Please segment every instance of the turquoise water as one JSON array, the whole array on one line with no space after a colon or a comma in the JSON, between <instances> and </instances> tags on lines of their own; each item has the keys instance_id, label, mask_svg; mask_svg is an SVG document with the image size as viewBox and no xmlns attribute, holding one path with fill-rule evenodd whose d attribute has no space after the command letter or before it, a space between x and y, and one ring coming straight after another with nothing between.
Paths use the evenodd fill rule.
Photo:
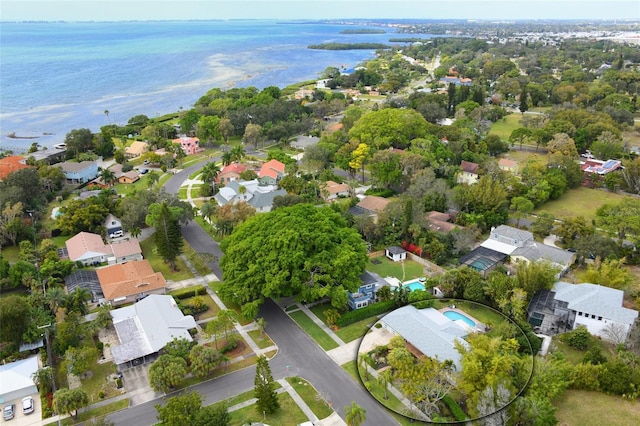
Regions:
<instances>
[{"instance_id":1,"label":"turquoise water","mask_svg":"<svg viewBox=\"0 0 640 426\"><path fill-rule=\"evenodd\" d=\"M341 34L342 30L353 26L321 22L286 22L263 20L233 20L229 21L193 21L2 23L0 30L2 71L0 75L0 119L2 126L0 149L28 148L34 141L46 146L61 142L71 129L88 128L94 131L107 124L125 124L133 115L143 114L152 117L191 108L195 101L212 88L286 86L293 83L318 78L327 66L349 69L375 56L374 50L311 50L308 45L330 42L347 43L372 42L388 43L394 32L390 27L385 34ZM7 138L12 131L19 136L40 136L36 140Z\"/></svg>"},{"instance_id":2,"label":"turquoise water","mask_svg":"<svg viewBox=\"0 0 640 426\"><path fill-rule=\"evenodd\" d=\"M404 284L403 287L409 288L411 290L409 291L420 290L425 290L425 285L418 280L416 280Z\"/></svg>"},{"instance_id":3,"label":"turquoise water","mask_svg":"<svg viewBox=\"0 0 640 426\"><path fill-rule=\"evenodd\" d=\"M464 322L472 327L476 327L476 323L472 320L466 316L458 312L454 311L444 311L443 313L445 316L453 321L458 320L463 320Z\"/></svg>"}]
</instances>

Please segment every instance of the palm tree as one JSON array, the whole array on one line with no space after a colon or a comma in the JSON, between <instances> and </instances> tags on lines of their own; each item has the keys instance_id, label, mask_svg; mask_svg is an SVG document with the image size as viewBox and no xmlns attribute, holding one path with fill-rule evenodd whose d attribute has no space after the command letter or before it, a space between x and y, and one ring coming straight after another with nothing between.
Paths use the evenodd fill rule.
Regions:
<instances>
[{"instance_id":1,"label":"palm tree","mask_svg":"<svg viewBox=\"0 0 640 426\"><path fill-rule=\"evenodd\" d=\"M78 312L82 315L86 315L88 311L87 303L92 300L92 294L87 288L79 287L69 295L68 302L68 310L74 310Z\"/></svg>"},{"instance_id":2,"label":"palm tree","mask_svg":"<svg viewBox=\"0 0 640 426\"><path fill-rule=\"evenodd\" d=\"M147 174L147 183L148 189L151 189L158 182L160 178L160 174L154 170Z\"/></svg>"},{"instance_id":3,"label":"palm tree","mask_svg":"<svg viewBox=\"0 0 640 426\"><path fill-rule=\"evenodd\" d=\"M141 235L141 231L139 227L133 227L132 229L131 227L130 233L133 238L137 238Z\"/></svg>"},{"instance_id":4,"label":"palm tree","mask_svg":"<svg viewBox=\"0 0 640 426\"><path fill-rule=\"evenodd\" d=\"M112 170L108 169L102 169L100 173L100 177L107 187L111 187L117 180L115 173Z\"/></svg>"},{"instance_id":5,"label":"palm tree","mask_svg":"<svg viewBox=\"0 0 640 426\"><path fill-rule=\"evenodd\" d=\"M218 164L214 162L210 162L205 165L202 169L201 175L202 179L206 184L210 185L212 189L212 193L215 194L215 180L217 177L221 170Z\"/></svg>"},{"instance_id":6,"label":"palm tree","mask_svg":"<svg viewBox=\"0 0 640 426\"><path fill-rule=\"evenodd\" d=\"M346 422L348 426L361 426L366 419L366 410L361 407L353 400L350 405L344 407L345 417Z\"/></svg>"},{"instance_id":7,"label":"palm tree","mask_svg":"<svg viewBox=\"0 0 640 426\"><path fill-rule=\"evenodd\" d=\"M388 388L389 386L392 382L392 374L391 369L388 369L381 372L378 377L378 382L384 389L384 399L387 400L388 398Z\"/></svg>"},{"instance_id":8,"label":"palm tree","mask_svg":"<svg viewBox=\"0 0 640 426\"><path fill-rule=\"evenodd\" d=\"M210 201L208 201L201 206L200 211L201 216L208 222L211 223L211 218L215 215L216 209L217 208L216 204Z\"/></svg>"},{"instance_id":9,"label":"palm tree","mask_svg":"<svg viewBox=\"0 0 640 426\"><path fill-rule=\"evenodd\" d=\"M232 161L236 161L236 162L241 160L246 156L246 152L242 145L237 145L232 148L230 152L231 154Z\"/></svg>"},{"instance_id":10,"label":"palm tree","mask_svg":"<svg viewBox=\"0 0 640 426\"><path fill-rule=\"evenodd\" d=\"M227 166L231 164L233 161L233 157L231 152L229 151L227 151L222 154L221 159L223 166Z\"/></svg>"},{"instance_id":11,"label":"palm tree","mask_svg":"<svg viewBox=\"0 0 640 426\"><path fill-rule=\"evenodd\" d=\"M45 299L49 306L51 312L55 315L59 307L64 306L66 299L66 294L61 288L57 287L53 287L48 289L46 293Z\"/></svg>"}]
</instances>

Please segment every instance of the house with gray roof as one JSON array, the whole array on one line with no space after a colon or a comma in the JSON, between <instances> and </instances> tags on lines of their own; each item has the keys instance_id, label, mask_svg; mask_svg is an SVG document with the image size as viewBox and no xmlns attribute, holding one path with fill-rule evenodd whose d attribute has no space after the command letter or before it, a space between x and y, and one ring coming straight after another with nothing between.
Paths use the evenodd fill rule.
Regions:
<instances>
[{"instance_id":1,"label":"house with gray roof","mask_svg":"<svg viewBox=\"0 0 640 426\"><path fill-rule=\"evenodd\" d=\"M442 313L434 308L418 309L411 305L407 305L384 316L380 321L383 327L394 334L402 336L406 341L423 354L431 358L437 358L440 362L451 360L459 372L461 368L461 354L455 349L455 342L459 343L466 348L470 347L463 338L471 331L459 322L449 319Z\"/></svg>"},{"instance_id":2,"label":"house with gray roof","mask_svg":"<svg viewBox=\"0 0 640 426\"><path fill-rule=\"evenodd\" d=\"M546 334L554 334L570 330L582 325L586 326L589 332L606 340L626 340L631 329L638 316L638 311L623 307L624 292L620 290L589 283L575 284L560 281L555 283L551 290L542 290L535 295L528 307L528 315L530 324ZM615 331L615 336L611 336L611 331Z\"/></svg>"},{"instance_id":3,"label":"house with gray roof","mask_svg":"<svg viewBox=\"0 0 640 426\"><path fill-rule=\"evenodd\" d=\"M576 257L575 253L556 247L536 242L531 232L505 225L492 228L489 238L479 246L507 256L509 261L514 263L525 262L547 261L560 269L559 277L564 275L575 261Z\"/></svg>"},{"instance_id":4,"label":"house with gray roof","mask_svg":"<svg viewBox=\"0 0 640 426\"><path fill-rule=\"evenodd\" d=\"M66 161L59 165L65 175L67 183L78 184L90 182L98 176L98 166L97 161L84 161L80 162Z\"/></svg>"},{"instance_id":5,"label":"house with gray roof","mask_svg":"<svg viewBox=\"0 0 640 426\"><path fill-rule=\"evenodd\" d=\"M257 179L249 181L236 181L228 182L214 197L219 206L223 206L230 203L240 202L244 201L256 209L257 212L270 212L273 205L273 199L277 196L283 196L288 194L285 189L277 189L276 185L261 185Z\"/></svg>"},{"instance_id":6,"label":"house with gray roof","mask_svg":"<svg viewBox=\"0 0 640 426\"><path fill-rule=\"evenodd\" d=\"M132 305L110 311L120 344L110 348L116 364L120 367L134 365L155 358L156 354L175 338L193 341L189 330L197 327L195 320L191 315L185 316L179 308L172 296L152 294Z\"/></svg>"}]
</instances>

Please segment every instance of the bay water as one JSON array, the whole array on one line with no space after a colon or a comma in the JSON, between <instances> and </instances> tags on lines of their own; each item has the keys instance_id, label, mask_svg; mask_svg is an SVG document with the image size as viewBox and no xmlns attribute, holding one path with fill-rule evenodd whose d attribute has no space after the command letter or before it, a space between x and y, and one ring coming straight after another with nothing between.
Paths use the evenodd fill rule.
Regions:
<instances>
[{"instance_id":1,"label":"bay water","mask_svg":"<svg viewBox=\"0 0 640 426\"><path fill-rule=\"evenodd\" d=\"M230 20L224 21L53 22L3 22L0 27L0 150L24 151L34 142L49 147L64 140L66 134L72 129L88 128L96 132L105 124L125 124L133 115L144 114L152 118L161 115L191 108L197 99L212 88L286 86L297 82L318 78L326 67L352 68L375 55L373 50L311 50L307 45L332 42L347 43L372 42L386 43L394 36L388 28L386 34L341 34L342 30L358 28L358 26L312 21L283 22L262 20Z\"/></svg>"}]
</instances>

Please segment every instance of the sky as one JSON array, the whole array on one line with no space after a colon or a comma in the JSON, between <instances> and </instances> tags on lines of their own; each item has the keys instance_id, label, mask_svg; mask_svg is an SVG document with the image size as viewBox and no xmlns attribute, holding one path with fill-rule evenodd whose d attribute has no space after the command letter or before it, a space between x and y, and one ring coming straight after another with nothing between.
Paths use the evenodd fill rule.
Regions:
<instances>
[{"instance_id":1,"label":"sky","mask_svg":"<svg viewBox=\"0 0 640 426\"><path fill-rule=\"evenodd\" d=\"M542 19L629 19L640 20L640 0L391 0L156 0L0 0L0 21L46 20L88 21L217 19L381 19L467 19L490 20Z\"/></svg>"}]
</instances>

